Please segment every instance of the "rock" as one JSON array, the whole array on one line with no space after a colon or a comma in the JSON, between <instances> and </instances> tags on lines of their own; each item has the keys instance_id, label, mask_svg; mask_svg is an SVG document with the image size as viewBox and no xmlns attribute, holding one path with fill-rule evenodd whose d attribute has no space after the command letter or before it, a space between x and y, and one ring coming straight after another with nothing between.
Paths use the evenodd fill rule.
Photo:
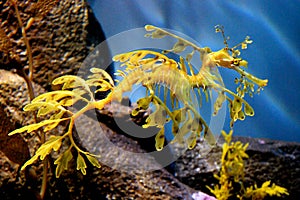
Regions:
<instances>
[{"instance_id":1,"label":"rock","mask_svg":"<svg viewBox=\"0 0 300 200\"><path fill-rule=\"evenodd\" d=\"M105 40L104 34L99 24L96 20L87 2L82 0L78 1L68 0L63 1L51 0L40 1L36 4L35 1L28 0L17 3L23 24L26 29L26 35L31 47L33 63L33 80L48 90L50 89L52 80L64 74L76 74L81 67L81 64L88 54L93 50L96 45ZM26 47L21 33L19 24L16 17L16 12L9 0L0 3L0 18L2 22L0 28L0 52L2 55L0 59L0 68L5 69L28 69L29 64ZM103 52L98 61L99 64L109 62L106 60L111 60L109 50Z\"/></svg>"},{"instance_id":2,"label":"rock","mask_svg":"<svg viewBox=\"0 0 300 200\"><path fill-rule=\"evenodd\" d=\"M22 105L13 105L11 101L15 96L19 96L15 93L18 93L18 87L22 87L24 85L17 84L21 82L24 83L24 80L17 75L13 74L10 72L4 70L0 70L0 120L0 150L11 160L15 163L19 164L23 164L27 160L30 158L29 149L24 139L19 135L15 135L11 137L7 136L9 132L17 128L17 124L21 118L19 110ZM17 79L18 81L14 81Z\"/></svg>"},{"instance_id":3,"label":"rock","mask_svg":"<svg viewBox=\"0 0 300 200\"><path fill-rule=\"evenodd\" d=\"M197 190L204 191L202 192L210 193L206 187L217 182L213 175L219 172L220 166L220 161L222 153L222 149L220 145L218 145L211 149L211 147L202 140L198 139L197 143L194 149L186 151L180 158L175 161L175 171L174 175L182 182Z\"/></svg>"},{"instance_id":4,"label":"rock","mask_svg":"<svg viewBox=\"0 0 300 200\"><path fill-rule=\"evenodd\" d=\"M8 133L19 127L27 125L34 122L33 116L23 111L23 106L30 102L26 84L23 78L16 74L6 70L0 70L0 155L1 153L0 162L0 166L2 166L0 170L0 184L1 188L6 188L10 184L16 185L19 190L24 183L24 179L19 179L19 167L25 163L36 149L40 141L36 134L19 134L8 137ZM39 95L45 91L38 84L33 84L35 90Z\"/></svg>"},{"instance_id":5,"label":"rock","mask_svg":"<svg viewBox=\"0 0 300 200\"><path fill-rule=\"evenodd\" d=\"M0 150L8 156L8 158L14 162L22 165L30 156L28 147L27 140L33 136L32 134L24 135L20 135L8 136L8 133L19 127L27 125L34 122L34 118L26 113L22 110L25 105L29 102L29 98L27 90L27 85L23 78L16 74L9 71L4 70L0 70L0 120L0 139L1 143L0 146ZM42 93L46 90L42 89L38 84L33 84L35 90L38 95ZM35 145L39 142L37 138L29 145ZM34 152L32 148L31 153Z\"/></svg>"},{"instance_id":6,"label":"rock","mask_svg":"<svg viewBox=\"0 0 300 200\"><path fill-rule=\"evenodd\" d=\"M89 117L83 115L76 124L78 135L82 145L93 153L100 154L101 158L99 159L103 166L98 170L91 168L93 175L88 175L83 179L90 177L92 180L94 185L99 193L109 199L192 199L191 195L194 191L180 182L171 174L158 164L154 158L148 155L146 151L134 140L127 137L109 128L104 124L100 123ZM123 110L123 108L126 114L127 107L119 105L119 110ZM123 117L119 111L119 115L114 117ZM130 156L133 152L137 156Z\"/></svg>"}]
</instances>

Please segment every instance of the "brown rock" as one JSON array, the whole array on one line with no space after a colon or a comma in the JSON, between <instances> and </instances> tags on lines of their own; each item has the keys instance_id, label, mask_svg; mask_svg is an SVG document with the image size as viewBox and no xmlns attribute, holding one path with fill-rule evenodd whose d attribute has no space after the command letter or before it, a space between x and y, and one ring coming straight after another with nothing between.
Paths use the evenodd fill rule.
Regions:
<instances>
[{"instance_id":1,"label":"brown rock","mask_svg":"<svg viewBox=\"0 0 300 200\"><path fill-rule=\"evenodd\" d=\"M34 82L38 83L47 89L50 89L52 80L64 74L76 74L83 61L91 50L105 38L101 28L99 24L88 6L86 1L78 1L68 0L60 1L56 0L34 1L29 0L25 1L18 1L17 4L23 24L26 29L27 38L31 47L34 68L33 77ZM0 68L5 69L28 69L29 63L28 55L24 41L21 33L21 29L17 20L15 8L12 5L10 0L6 0L0 4L0 18L1 22L0 29L0 52L2 55L0 58ZM108 50L106 55L101 55L101 59L110 59Z\"/></svg>"}]
</instances>

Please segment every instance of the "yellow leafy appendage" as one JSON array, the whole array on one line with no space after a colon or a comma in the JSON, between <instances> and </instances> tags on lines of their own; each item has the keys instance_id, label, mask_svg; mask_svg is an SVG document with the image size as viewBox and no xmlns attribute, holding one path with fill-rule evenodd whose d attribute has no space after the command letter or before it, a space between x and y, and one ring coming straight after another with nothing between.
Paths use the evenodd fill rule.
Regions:
<instances>
[{"instance_id":1,"label":"yellow leafy appendage","mask_svg":"<svg viewBox=\"0 0 300 200\"><path fill-rule=\"evenodd\" d=\"M275 184L270 185L271 181L267 181L263 183L261 187L259 187L256 185L245 188L244 183L244 173L245 164L244 159L248 159L248 155L245 152L248 146L248 144L243 145L240 141L232 142L232 137L233 131L231 130L227 135L225 131L221 131L226 143L223 144L223 148L221 160L221 169L219 175L213 175L219 180L219 184L214 186L214 188L207 187L215 196L219 200L226 200L230 198L228 197L234 196L238 199L248 199L259 200L263 199L267 196L276 196L287 195L289 194L286 189ZM233 194L234 187L233 185L238 183L240 186L240 192L236 194Z\"/></svg>"},{"instance_id":2,"label":"yellow leafy appendage","mask_svg":"<svg viewBox=\"0 0 300 200\"><path fill-rule=\"evenodd\" d=\"M106 103L106 99L99 101L95 101L94 96L90 89L90 86L95 86L99 87L98 91L104 91L109 90L113 87L113 83L109 75L104 70L98 69L90 69L94 73L89 77L90 79L86 81L79 77L71 75L62 76L56 79L51 83L54 85L61 85L61 90L48 92L37 97L24 107L24 111L37 111L37 117L50 116L49 118L38 123L29 125L13 131L9 135L25 132L29 133L37 130L43 127L43 131L47 133L59 125L60 122L67 121L69 123L67 132L60 136L51 135L45 143L41 145L35 153L35 155L22 166L22 170L40 158L42 160L53 151L58 151L60 148L63 140L67 138L70 140L70 147L63 152L60 152L59 156L53 163L57 165L56 170L56 177L59 177L63 170L67 169L69 161L71 161L73 157L71 150L74 147L77 152L77 169L86 175L86 165L84 155L90 163L96 167L100 167L97 156L82 150L78 147L73 138L73 126L76 119L86 111L95 108L102 109ZM82 109L75 113L69 111L66 107L72 106L79 101L85 103L85 105Z\"/></svg>"},{"instance_id":3,"label":"yellow leafy appendage","mask_svg":"<svg viewBox=\"0 0 300 200\"><path fill-rule=\"evenodd\" d=\"M267 80L262 80L244 71L241 67L246 66L248 62L239 57L240 53L238 46L244 49L252 42L248 37L242 42L232 48L228 47L222 27L216 25L216 32L221 32L224 38L225 48L215 52L207 47L201 48L191 42L158 27L148 25L144 27L149 32L145 37L160 38L168 36L178 40L171 49L160 52L149 50L139 50L125 53L114 56L113 60L121 62L125 70L118 70L116 75L122 78L116 85L111 77L103 69L91 68L92 75L86 80L76 76L68 75L55 79L52 84L61 86L60 90L45 93L37 97L24 107L24 111L37 111L37 117L50 117L38 123L26 126L11 132L10 135L27 131L32 132L41 128L48 133L62 122L68 122L67 132L59 136L47 136L48 140L40 146L33 157L23 165L23 169L38 159L42 160L53 151L59 151L63 140L68 138L70 142L69 148L60 153L55 162L57 166L55 176L59 177L63 170L67 169L69 161L74 157L70 150L74 148L77 152L77 169L86 174L86 160L96 167L100 167L97 156L80 149L74 140L72 134L74 122L79 116L92 109L101 109L112 101L121 101L124 93L130 91L134 85L139 84L147 89L145 97L141 98L136 102L137 106L132 111L132 116L136 116L142 109L155 108L149 115L143 128L154 126L160 128L155 139L156 143L155 147L159 151L163 149L164 145L165 124L171 122L174 138L172 142L177 142L187 145L191 150L196 144L196 140L202 135L210 145L215 144L215 137L193 103L194 91L198 91L199 96L203 92L207 97L212 90L218 91L218 96L214 104L214 116L218 113L224 101L228 100L231 120L231 128L236 120L244 120L246 116L254 116L254 109L243 99L246 92L251 95L255 92L254 85L258 86L257 93L263 87L267 85ZM242 77L234 81L239 84L236 94L223 86L221 76L214 72L217 66L237 71ZM181 57L179 63L167 56L169 52L178 53L183 52L189 48L192 51ZM197 73L194 72L191 60L198 53L202 63ZM66 108L74 105L78 102L84 103L84 107L76 112L72 112ZM102 100L94 100L94 93L107 91L108 95ZM91 91L90 86L98 88L95 92ZM159 97L162 89L164 98ZM166 102L170 97L171 105Z\"/></svg>"}]
</instances>

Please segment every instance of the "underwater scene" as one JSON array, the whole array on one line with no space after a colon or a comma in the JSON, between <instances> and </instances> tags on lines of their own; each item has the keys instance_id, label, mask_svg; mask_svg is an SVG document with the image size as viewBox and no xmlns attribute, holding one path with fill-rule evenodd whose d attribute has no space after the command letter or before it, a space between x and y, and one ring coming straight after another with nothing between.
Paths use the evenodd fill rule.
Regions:
<instances>
[{"instance_id":1,"label":"underwater scene","mask_svg":"<svg viewBox=\"0 0 300 200\"><path fill-rule=\"evenodd\" d=\"M300 195L300 95L299 91L300 81L299 1L279 1L163 0L140 1L136 0L5 0L0 2L0 199L98 199L180 199L185 200L298 199Z\"/></svg>"}]
</instances>

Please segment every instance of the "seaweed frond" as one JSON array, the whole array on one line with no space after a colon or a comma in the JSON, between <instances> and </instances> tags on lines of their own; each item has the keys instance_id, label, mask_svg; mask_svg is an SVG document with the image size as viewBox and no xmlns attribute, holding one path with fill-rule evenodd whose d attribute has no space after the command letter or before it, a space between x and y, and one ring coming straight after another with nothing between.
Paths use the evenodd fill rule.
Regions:
<instances>
[{"instance_id":1,"label":"seaweed frond","mask_svg":"<svg viewBox=\"0 0 300 200\"><path fill-rule=\"evenodd\" d=\"M232 142L232 137L233 131L231 130L228 134L224 131L221 132L225 140L222 149L221 165L221 169L218 176L215 173L214 177L219 181L219 184L214 186L214 188L207 187L215 196L218 200L226 200L230 198L228 197L234 196L239 199L246 199L259 200L264 198L268 195L271 196L275 196L288 195L287 189L279 186L273 183L271 186L271 181L267 181L263 183L261 187L259 187L256 185L245 188L244 184L245 168L245 161L248 157L246 150L249 144L242 144L240 141ZM238 193L234 193L234 191L239 191ZM238 184L239 188L235 188Z\"/></svg>"}]
</instances>

